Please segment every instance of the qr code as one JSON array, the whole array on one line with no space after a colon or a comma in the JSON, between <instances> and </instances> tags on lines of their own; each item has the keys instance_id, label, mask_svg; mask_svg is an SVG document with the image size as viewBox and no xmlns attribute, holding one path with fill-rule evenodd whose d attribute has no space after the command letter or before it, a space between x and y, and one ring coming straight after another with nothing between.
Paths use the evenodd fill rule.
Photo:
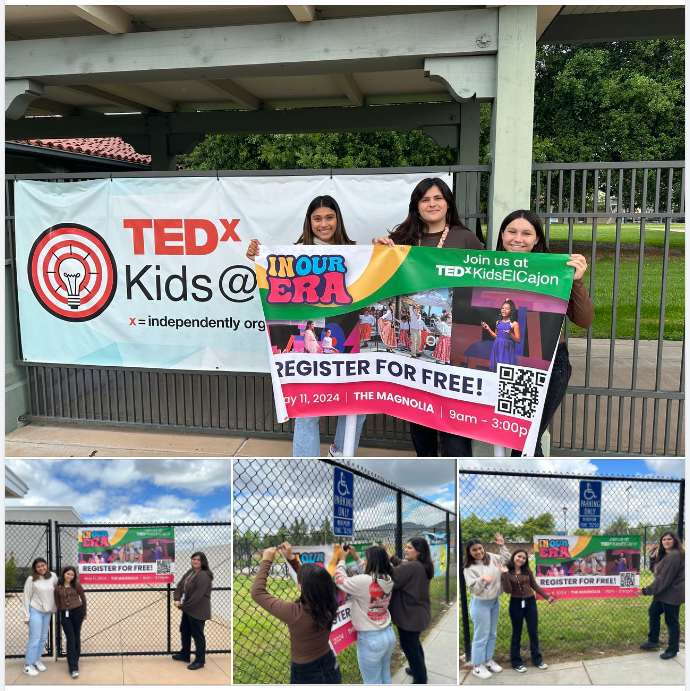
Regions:
<instances>
[{"instance_id":1,"label":"qr code","mask_svg":"<svg viewBox=\"0 0 690 691\"><path fill-rule=\"evenodd\" d=\"M620 588L636 588L636 572L623 572L619 574L620 578Z\"/></svg>"},{"instance_id":2,"label":"qr code","mask_svg":"<svg viewBox=\"0 0 690 691\"><path fill-rule=\"evenodd\" d=\"M498 370L499 378L498 395L495 412L530 420L532 420L537 409L540 389L544 387L547 379L547 372L511 365L499 364Z\"/></svg>"},{"instance_id":3,"label":"qr code","mask_svg":"<svg viewBox=\"0 0 690 691\"><path fill-rule=\"evenodd\" d=\"M172 572L171 566L173 561L169 559L167 560L158 560L156 563L156 575L170 575Z\"/></svg>"}]
</instances>

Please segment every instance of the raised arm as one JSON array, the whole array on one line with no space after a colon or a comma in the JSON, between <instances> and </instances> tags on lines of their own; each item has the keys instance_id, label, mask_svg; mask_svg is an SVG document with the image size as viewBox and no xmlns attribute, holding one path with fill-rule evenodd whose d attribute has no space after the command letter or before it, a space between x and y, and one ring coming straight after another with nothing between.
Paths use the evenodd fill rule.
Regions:
<instances>
[{"instance_id":1,"label":"raised arm","mask_svg":"<svg viewBox=\"0 0 690 691\"><path fill-rule=\"evenodd\" d=\"M266 588L269 572L274 560L276 548L270 548L264 551L264 556L251 588L251 597L259 606L278 619L288 624L294 623L297 619L299 615L299 608L297 604L283 601L269 593Z\"/></svg>"}]
</instances>

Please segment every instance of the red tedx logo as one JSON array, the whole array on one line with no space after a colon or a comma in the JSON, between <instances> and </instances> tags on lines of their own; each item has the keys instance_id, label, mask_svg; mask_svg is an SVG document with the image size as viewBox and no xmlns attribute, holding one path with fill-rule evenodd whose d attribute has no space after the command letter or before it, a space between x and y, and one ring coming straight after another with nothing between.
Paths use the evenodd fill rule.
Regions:
<instances>
[{"instance_id":1,"label":"red tedx logo","mask_svg":"<svg viewBox=\"0 0 690 691\"><path fill-rule=\"evenodd\" d=\"M133 251L134 255L142 255L152 248L155 255L207 255L213 253L221 242L242 242L236 230L241 219L219 219L218 224L206 219L123 219L123 227L132 230Z\"/></svg>"}]
</instances>

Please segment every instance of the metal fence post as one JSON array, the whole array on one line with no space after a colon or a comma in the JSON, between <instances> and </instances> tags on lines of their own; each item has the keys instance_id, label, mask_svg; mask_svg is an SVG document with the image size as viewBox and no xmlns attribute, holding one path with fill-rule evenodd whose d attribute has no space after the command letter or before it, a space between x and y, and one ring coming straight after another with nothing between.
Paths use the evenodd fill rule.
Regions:
<instances>
[{"instance_id":1,"label":"metal fence post","mask_svg":"<svg viewBox=\"0 0 690 691\"><path fill-rule=\"evenodd\" d=\"M679 503L678 521L677 532L681 541L683 540L684 513L685 493L685 480L681 478L680 482Z\"/></svg>"},{"instance_id":2,"label":"metal fence post","mask_svg":"<svg viewBox=\"0 0 690 691\"><path fill-rule=\"evenodd\" d=\"M170 653L171 651L171 587L170 583L167 583L167 652Z\"/></svg>"},{"instance_id":3,"label":"metal fence post","mask_svg":"<svg viewBox=\"0 0 690 691\"><path fill-rule=\"evenodd\" d=\"M450 604L450 547L451 543L450 534L450 513L446 511L446 568L445 577L446 599L446 603Z\"/></svg>"},{"instance_id":4,"label":"metal fence post","mask_svg":"<svg viewBox=\"0 0 690 691\"><path fill-rule=\"evenodd\" d=\"M644 527L643 546L643 560L642 569L647 569L647 526L645 523Z\"/></svg>"},{"instance_id":5,"label":"metal fence post","mask_svg":"<svg viewBox=\"0 0 690 691\"><path fill-rule=\"evenodd\" d=\"M466 662L471 660L471 641L469 627L469 615L467 599L467 590L462 565L462 523L460 510L456 518L458 527L457 529L458 541L456 553L457 557L456 559L459 579L460 598L464 649Z\"/></svg>"},{"instance_id":6,"label":"metal fence post","mask_svg":"<svg viewBox=\"0 0 690 691\"><path fill-rule=\"evenodd\" d=\"M396 521L395 544L395 552L401 559L403 558L402 537L402 493L399 491L396 492Z\"/></svg>"},{"instance_id":7,"label":"metal fence post","mask_svg":"<svg viewBox=\"0 0 690 691\"><path fill-rule=\"evenodd\" d=\"M55 521L49 520L49 535L49 550L54 551L55 567L55 572L60 576L61 567L60 540L60 528L59 521ZM61 630L59 613L55 612L54 639L53 643L55 658L61 657ZM53 550L53 544L52 529L54 524L55 534L55 545Z\"/></svg>"}]
</instances>

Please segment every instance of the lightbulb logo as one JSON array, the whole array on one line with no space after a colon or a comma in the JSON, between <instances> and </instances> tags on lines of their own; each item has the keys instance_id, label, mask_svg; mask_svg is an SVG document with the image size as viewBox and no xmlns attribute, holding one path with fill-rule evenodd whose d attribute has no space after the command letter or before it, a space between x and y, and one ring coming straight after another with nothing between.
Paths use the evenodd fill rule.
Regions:
<instances>
[{"instance_id":1,"label":"lightbulb logo","mask_svg":"<svg viewBox=\"0 0 690 691\"><path fill-rule=\"evenodd\" d=\"M67 321L86 321L94 318L105 310L114 296L117 285L117 271L112 253L101 236L86 226L71 223L55 225L43 232L36 240L29 254L28 263L28 278L34 294L42 306L53 315Z\"/></svg>"}]
</instances>

